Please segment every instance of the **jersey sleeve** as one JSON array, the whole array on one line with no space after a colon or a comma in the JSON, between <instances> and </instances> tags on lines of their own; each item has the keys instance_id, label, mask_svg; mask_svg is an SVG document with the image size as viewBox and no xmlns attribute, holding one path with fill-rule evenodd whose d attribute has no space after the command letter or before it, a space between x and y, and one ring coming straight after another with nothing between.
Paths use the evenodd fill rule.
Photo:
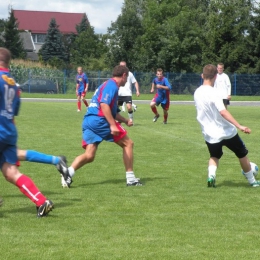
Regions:
<instances>
[{"instance_id":1,"label":"jersey sleeve","mask_svg":"<svg viewBox=\"0 0 260 260\"><path fill-rule=\"evenodd\" d=\"M171 85L168 80L169 79L165 78L165 83L164 81L165 85L166 86L169 88L170 91L172 89Z\"/></svg>"}]
</instances>

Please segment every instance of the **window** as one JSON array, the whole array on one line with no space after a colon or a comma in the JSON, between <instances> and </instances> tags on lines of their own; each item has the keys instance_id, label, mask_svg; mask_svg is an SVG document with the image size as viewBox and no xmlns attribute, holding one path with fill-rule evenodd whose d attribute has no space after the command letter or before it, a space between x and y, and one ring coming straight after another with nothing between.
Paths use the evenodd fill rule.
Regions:
<instances>
[{"instance_id":1,"label":"window","mask_svg":"<svg viewBox=\"0 0 260 260\"><path fill-rule=\"evenodd\" d=\"M46 38L46 34L32 34L33 42L36 43L44 43Z\"/></svg>"}]
</instances>

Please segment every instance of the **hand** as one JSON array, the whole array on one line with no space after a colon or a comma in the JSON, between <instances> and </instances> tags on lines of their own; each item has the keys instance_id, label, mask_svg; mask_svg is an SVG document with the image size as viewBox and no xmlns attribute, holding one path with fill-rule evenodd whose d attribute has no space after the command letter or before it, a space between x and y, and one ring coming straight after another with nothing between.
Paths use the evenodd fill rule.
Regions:
<instances>
[{"instance_id":1,"label":"hand","mask_svg":"<svg viewBox=\"0 0 260 260\"><path fill-rule=\"evenodd\" d=\"M251 133L251 129L245 126L240 126L239 129L243 132L247 134L250 134Z\"/></svg>"},{"instance_id":2,"label":"hand","mask_svg":"<svg viewBox=\"0 0 260 260\"><path fill-rule=\"evenodd\" d=\"M116 125L112 125L111 127L110 125L111 134L117 136L118 136L120 132Z\"/></svg>"},{"instance_id":3,"label":"hand","mask_svg":"<svg viewBox=\"0 0 260 260\"><path fill-rule=\"evenodd\" d=\"M133 126L133 123L132 119L128 119L126 123L126 125L130 127Z\"/></svg>"}]
</instances>

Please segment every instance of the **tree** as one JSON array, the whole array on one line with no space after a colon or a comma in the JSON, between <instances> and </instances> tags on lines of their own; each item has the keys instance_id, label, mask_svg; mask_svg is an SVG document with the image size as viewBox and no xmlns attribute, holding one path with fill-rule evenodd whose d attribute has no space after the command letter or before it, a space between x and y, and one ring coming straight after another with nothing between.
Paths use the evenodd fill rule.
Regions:
<instances>
[{"instance_id":1,"label":"tree","mask_svg":"<svg viewBox=\"0 0 260 260\"><path fill-rule=\"evenodd\" d=\"M65 52L64 43L63 45L62 35L59 30L59 26L56 23L56 21L53 17L50 22L45 41L42 47L39 52L44 62L54 66L60 67L63 66L64 68L64 62L67 62L68 58Z\"/></svg>"},{"instance_id":2,"label":"tree","mask_svg":"<svg viewBox=\"0 0 260 260\"><path fill-rule=\"evenodd\" d=\"M7 20L4 25L5 26L4 29L3 37L4 47L10 50L13 59L14 59L18 58L23 59L26 57L26 53L24 49L22 41L19 34L18 28L18 24L17 20L14 16L14 13L12 9L9 14L10 14L9 18Z\"/></svg>"},{"instance_id":3,"label":"tree","mask_svg":"<svg viewBox=\"0 0 260 260\"><path fill-rule=\"evenodd\" d=\"M80 23L76 25L76 30L79 35L80 33L86 31L87 29L90 25L89 21L85 13L84 14Z\"/></svg>"},{"instance_id":4,"label":"tree","mask_svg":"<svg viewBox=\"0 0 260 260\"><path fill-rule=\"evenodd\" d=\"M122 60L126 61L129 68L133 70L137 67L136 65L135 50L134 46L139 36L143 35L142 22L142 18L145 6L145 1L135 0L125 0L122 9L122 14L118 16L117 20L110 25L112 26L108 28L108 46L109 50L106 60L111 68L118 64Z\"/></svg>"}]
</instances>

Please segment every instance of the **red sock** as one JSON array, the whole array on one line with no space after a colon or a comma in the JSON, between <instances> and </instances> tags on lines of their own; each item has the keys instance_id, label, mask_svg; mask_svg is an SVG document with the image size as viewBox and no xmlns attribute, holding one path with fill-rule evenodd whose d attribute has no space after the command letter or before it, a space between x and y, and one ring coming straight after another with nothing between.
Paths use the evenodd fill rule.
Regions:
<instances>
[{"instance_id":1,"label":"red sock","mask_svg":"<svg viewBox=\"0 0 260 260\"><path fill-rule=\"evenodd\" d=\"M81 101L78 101L77 104L79 110L81 110Z\"/></svg>"},{"instance_id":2,"label":"red sock","mask_svg":"<svg viewBox=\"0 0 260 260\"><path fill-rule=\"evenodd\" d=\"M84 103L87 108L88 106L88 102L85 100L83 100Z\"/></svg>"},{"instance_id":3,"label":"red sock","mask_svg":"<svg viewBox=\"0 0 260 260\"><path fill-rule=\"evenodd\" d=\"M154 114L157 115L158 115L157 108L155 107L153 107L151 108Z\"/></svg>"},{"instance_id":4,"label":"red sock","mask_svg":"<svg viewBox=\"0 0 260 260\"><path fill-rule=\"evenodd\" d=\"M167 121L168 115L168 114L165 115L164 113L164 121Z\"/></svg>"},{"instance_id":5,"label":"red sock","mask_svg":"<svg viewBox=\"0 0 260 260\"><path fill-rule=\"evenodd\" d=\"M17 180L16 185L24 195L28 197L34 204L39 207L41 205L46 201L46 197L42 194L33 182L28 176L24 175L23 175Z\"/></svg>"}]
</instances>

